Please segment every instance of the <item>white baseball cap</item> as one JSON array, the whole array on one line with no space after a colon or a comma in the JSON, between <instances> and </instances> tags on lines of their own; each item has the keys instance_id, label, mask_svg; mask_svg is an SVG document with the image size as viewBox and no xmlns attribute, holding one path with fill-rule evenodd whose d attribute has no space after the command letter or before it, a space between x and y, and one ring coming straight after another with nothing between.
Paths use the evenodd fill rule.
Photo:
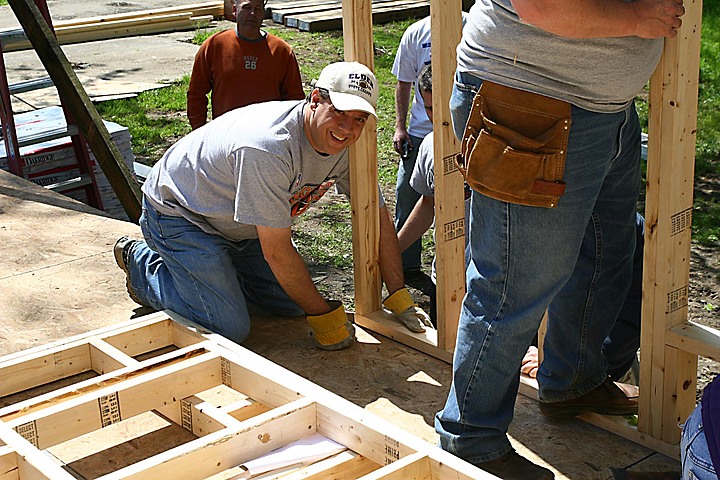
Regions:
<instances>
[{"instance_id":1,"label":"white baseball cap","mask_svg":"<svg viewBox=\"0 0 720 480\"><path fill-rule=\"evenodd\" d=\"M330 64L324 68L315 84L315 88L322 88L328 91L334 107L343 111L364 111L378 118L375 110L378 93L378 87L376 78L369 68L358 62L339 62Z\"/></svg>"}]
</instances>

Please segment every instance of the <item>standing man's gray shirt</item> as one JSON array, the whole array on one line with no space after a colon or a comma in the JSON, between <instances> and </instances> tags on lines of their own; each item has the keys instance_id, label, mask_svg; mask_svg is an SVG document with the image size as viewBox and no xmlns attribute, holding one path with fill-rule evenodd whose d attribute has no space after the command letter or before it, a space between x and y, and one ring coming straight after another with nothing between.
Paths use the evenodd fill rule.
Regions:
<instances>
[{"instance_id":1,"label":"standing man's gray shirt","mask_svg":"<svg viewBox=\"0 0 720 480\"><path fill-rule=\"evenodd\" d=\"M510 0L478 0L469 14L472 18L465 27L465 33L457 49L459 71L472 73L485 80L563 100L590 111L609 113L623 110L642 89L654 70L662 51L663 39L644 39L634 36L614 38L576 39L557 36L533 26L519 22ZM499 37L488 33L503 30L507 33Z\"/></svg>"}]
</instances>

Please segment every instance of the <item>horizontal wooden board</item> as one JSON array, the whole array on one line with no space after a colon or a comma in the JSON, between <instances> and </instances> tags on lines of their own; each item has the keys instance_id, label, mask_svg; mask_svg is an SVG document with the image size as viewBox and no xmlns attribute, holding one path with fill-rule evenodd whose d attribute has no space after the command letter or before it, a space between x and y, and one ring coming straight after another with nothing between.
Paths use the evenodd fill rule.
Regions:
<instances>
[{"instance_id":1,"label":"horizontal wooden board","mask_svg":"<svg viewBox=\"0 0 720 480\"><path fill-rule=\"evenodd\" d=\"M312 13L294 16L285 18L285 22L287 26L297 28L302 31L315 32L342 29L342 9L324 12ZM419 17L428 15L430 10L429 1L422 1L420 2L400 2L392 6L388 5L374 8L372 13L373 23L384 23L411 17Z\"/></svg>"}]
</instances>

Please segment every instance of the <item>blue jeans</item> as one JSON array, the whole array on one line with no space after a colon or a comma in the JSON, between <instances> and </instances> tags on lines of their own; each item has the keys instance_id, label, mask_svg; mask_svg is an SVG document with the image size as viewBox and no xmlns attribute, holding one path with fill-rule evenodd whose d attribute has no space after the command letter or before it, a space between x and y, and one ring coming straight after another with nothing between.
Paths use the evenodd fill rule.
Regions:
<instances>
[{"instance_id":1,"label":"blue jeans","mask_svg":"<svg viewBox=\"0 0 720 480\"><path fill-rule=\"evenodd\" d=\"M217 235L208 234L182 217L169 216L159 213L144 199L140 224L146 241L133 243L128 260L128 268L132 289L141 302L158 310L169 309L213 331L239 343L245 340L250 330L248 303L275 314L286 316L297 316L305 314L287 295L277 281L262 254L259 240L255 239L234 242Z\"/></svg>"},{"instance_id":2,"label":"blue jeans","mask_svg":"<svg viewBox=\"0 0 720 480\"><path fill-rule=\"evenodd\" d=\"M681 441L681 446L682 480L717 480L718 476L716 475L710 454L703 426L701 412L702 402L694 410L685 423L682 434Z\"/></svg>"},{"instance_id":3,"label":"blue jeans","mask_svg":"<svg viewBox=\"0 0 720 480\"><path fill-rule=\"evenodd\" d=\"M553 402L579 397L602 384L607 377L607 362L600 349L619 313L630 283L635 236L635 210L640 182L640 129L634 105L621 112L602 115L572 106L572 121L564 179L568 187L557 208L547 209L506 203L473 192L469 232L471 258L466 271L467 292L462 305L453 365L453 380L445 408L436 415L436 426L442 448L474 464L498 458L512 449L505 433L512 419L518 387L521 361L547 308L550 313L543 363L538 373L541 401ZM450 102L456 134L461 135L474 95L483 80L462 73L456 81Z\"/></svg>"},{"instance_id":4,"label":"blue jeans","mask_svg":"<svg viewBox=\"0 0 720 480\"><path fill-rule=\"evenodd\" d=\"M396 189L395 222L395 228L398 232L406 221L420 197L420 194L411 187L409 183L417 158L419 147L423 139L419 137L410 136L413 146L409 151L408 156L400 161L397 174ZM404 270L417 269L421 268L421 259L422 239L419 239L412 244L401 254L402 264Z\"/></svg>"},{"instance_id":5,"label":"blue jeans","mask_svg":"<svg viewBox=\"0 0 720 480\"><path fill-rule=\"evenodd\" d=\"M608 361L608 375L616 381L623 377L628 371L637 357L640 341L642 294L643 261L644 243L644 229L645 223L642 215L636 213L636 244L633 256L632 278L629 290L618 316L609 335L604 342L602 350Z\"/></svg>"}]
</instances>

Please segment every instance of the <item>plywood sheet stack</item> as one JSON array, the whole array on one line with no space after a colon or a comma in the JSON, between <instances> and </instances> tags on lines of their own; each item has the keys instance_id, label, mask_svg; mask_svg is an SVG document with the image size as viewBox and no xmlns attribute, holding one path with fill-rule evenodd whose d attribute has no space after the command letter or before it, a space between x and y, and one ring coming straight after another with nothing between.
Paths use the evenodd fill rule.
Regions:
<instances>
[{"instance_id":1,"label":"plywood sheet stack","mask_svg":"<svg viewBox=\"0 0 720 480\"><path fill-rule=\"evenodd\" d=\"M374 479L479 480L496 478L289 371L220 336L208 332L169 312L160 312L125 323L0 358L0 465L6 477L23 480L95 478L110 479L246 479ZM121 446L130 441L132 448L123 450Z\"/></svg>"},{"instance_id":2,"label":"plywood sheet stack","mask_svg":"<svg viewBox=\"0 0 720 480\"><path fill-rule=\"evenodd\" d=\"M70 138L66 136L57 139L22 147L20 151L24 166L24 177L40 186L47 186L70 180L80 175L77 160L74 154ZM61 108L55 106L15 115L17 136L20 141L40 135L63 130L66 126L66 121ZM96 182L104 211L116 218L128 219L108 180L91 152L90 157ZM134 158L131 143L131 137L127 127L108 121L103 121L113 141L120 151L127 167L132 171ZM75 187L59 192L88 204L84 187ZM8 160L4 143L0 141L0 168L8 171Z\"/></svg>"}]
</instances>

